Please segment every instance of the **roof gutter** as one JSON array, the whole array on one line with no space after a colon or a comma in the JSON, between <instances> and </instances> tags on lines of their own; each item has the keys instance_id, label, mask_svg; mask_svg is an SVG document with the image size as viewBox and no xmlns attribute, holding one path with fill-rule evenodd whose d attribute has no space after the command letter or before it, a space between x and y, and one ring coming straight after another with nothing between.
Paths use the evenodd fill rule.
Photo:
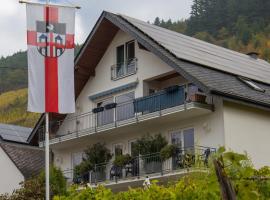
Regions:
<instances>
[{"instance_id":1,"label":"roof gutter","mask_svg":"<svg viewBox=\"0 0 270 200\"><path fill-rule=\"evenodd\" d=\"M238 103L244 105L249 106L260 109L270 111L270 105L265 103L259 102L246 98L234 95L229 93L223 92L217 90L211 89L210 92L210 94L223 97L223 99L224 99L231 102Z\"/></svg>"}]
</instances>

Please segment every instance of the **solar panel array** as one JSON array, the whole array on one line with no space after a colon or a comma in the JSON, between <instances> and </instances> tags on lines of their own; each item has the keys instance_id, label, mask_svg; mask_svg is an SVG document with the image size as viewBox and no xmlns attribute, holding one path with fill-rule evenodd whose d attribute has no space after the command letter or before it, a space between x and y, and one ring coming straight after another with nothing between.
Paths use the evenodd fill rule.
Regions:
<instances>
[{"instance_id":1,"label":"solar panel array","mask_svg":"<svg viewBox=\"0 0 270 200\"><path fill-rule=\"evenodd\" d=\"M27 140L29 136L31 133L32 129L30 128L18 126L5 124L0 124L0 135L3 139L4 140L12 141L16 142L27 143Z\"/></svg>"},{"instance_id":2,"label":"solar panel array","mask_svg":"<svg viewBox=\"0 0 270 200\"><path fill-rule=\"evenodd\" d=\"M171 52L180 59L186 60L219 70L233 74L243 76L251 79L270 84L270 64L263 60L259 59L255 59L247 55L221 47L196 39L188 36L153 25L127 16L121 16L160 44Z\"/></svg>"}]
</instances>

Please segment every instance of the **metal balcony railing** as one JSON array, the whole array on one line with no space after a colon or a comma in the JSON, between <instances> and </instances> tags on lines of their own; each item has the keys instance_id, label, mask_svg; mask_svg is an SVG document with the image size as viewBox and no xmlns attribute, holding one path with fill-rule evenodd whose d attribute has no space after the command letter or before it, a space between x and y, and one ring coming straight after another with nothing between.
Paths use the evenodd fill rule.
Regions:
<instances>
[{"instance_id":1,"label":"metal balcony railing","mask_svg":"<svg viewBox=\"0 0 270 200\"><path fill-rule=\"evenodd\" d=\"M111 78L112 80L116 80L127 76L135 74L137 71L137 58L133 58L133 59L128 60L122 63L118 63L112 66L111 67Z\"/></svg>"},{"instance_id":2,"label":"metal balcony railing","mask_svg":"<svg viewBox=\"0 0 270 200\"><path fill-rule=\"evenodd\" d=\"M187 94L184 86L173 86L166 89L151 95L139 98L119 104L113 103L106 105L103 107L96 108L91 112L86 113L73 117L67 117L63 120L59 121L50 121L50 139L57 138L68 137L70 135L86 134L92 132L96 132L104 128L117 127L119 124L122 125L126 123L130 123L133 119L134 122L138 121L138 118L153 114L161 115L161 111L175 107L181 105L185 105L187 101L189 102L194 100L187 99ZM39 130L39 140L40 142L44 141L45 128L42 126Z\"/></svg>"},{"instance_id":3,"label":"metal balcony railing","mask_svg":"<svg viewBox=\"0 0 270 200\"><path fill-rule=\"evenodd\" d=\"M122 167L116 166L111 162L106 163L96 164L93 170L81 175L74 176L73 170L67 170L63 171L64 175L73 182L78 183L84 182L88 182L92 184L116 182L123 180L132 180L147 176L162 176L170 173L179 171L190 168L199 169L204 169L208 167L209 158L212 154L216 152L215 148L206 147L200 146L195 146L197 147L178 148L176 153L177 154L166 160L162 160L159 152L151 154L145 155L140 155L132 158L129 163Z\"/></svg>"}]
</instances>

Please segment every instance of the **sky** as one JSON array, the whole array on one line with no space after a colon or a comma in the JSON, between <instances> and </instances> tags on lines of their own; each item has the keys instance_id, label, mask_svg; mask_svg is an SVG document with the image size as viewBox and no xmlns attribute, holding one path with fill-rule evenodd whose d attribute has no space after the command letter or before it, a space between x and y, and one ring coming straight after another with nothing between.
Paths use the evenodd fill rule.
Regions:
<instances>
[{"instance_id":1,"label":"sky","mask_svg":"<svg viewBox=\"0 0 270 200\"><path fill-rule=\"evenodd\" d=\"M90 32L93 26L103 10L123 14L146 21L153 22L156 16L166 20L169 19L175 20L188 18L189 16L192 0L51 0L52 3L56 2L63 4L76 4L82 8L76 11L75 42L80 44L84 42L87 36ZM1 5L0 10L0 56L7 56L21 50L26 50L26 13L25 4L19 4L17 0L0 0ZM30 0L33 1L45 1L43 0Z\"/></svg>"}]
</instances>

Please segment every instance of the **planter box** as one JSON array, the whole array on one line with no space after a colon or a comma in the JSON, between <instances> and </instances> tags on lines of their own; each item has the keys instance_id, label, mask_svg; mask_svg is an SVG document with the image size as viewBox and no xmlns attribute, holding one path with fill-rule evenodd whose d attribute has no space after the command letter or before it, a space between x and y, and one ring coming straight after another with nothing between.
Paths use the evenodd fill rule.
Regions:
<instances>
[{"instance_id":1,"label":"planter box","mask_svg":"<svg viewBox=\"0 0 270 200\"><path fill-rule=\"evenodd\" d=\"M202 94L192 94L194 95L190 95L190 100L193 102L206 103L206 96Z\"/></svg>"}]
</instances>

